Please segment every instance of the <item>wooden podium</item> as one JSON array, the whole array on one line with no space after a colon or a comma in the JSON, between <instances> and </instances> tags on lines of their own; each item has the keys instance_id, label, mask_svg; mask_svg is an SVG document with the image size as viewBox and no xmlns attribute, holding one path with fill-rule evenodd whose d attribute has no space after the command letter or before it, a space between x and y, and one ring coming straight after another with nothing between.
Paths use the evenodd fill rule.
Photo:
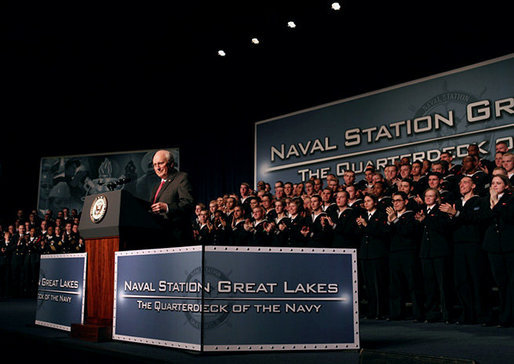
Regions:
<instances>
[{"instance_id":1,"label":"wooden podium","mask_svg":"<svg viewBox=\"0 0 514 364\"><path fill-rule=\"evenodd\" d=\"M154 248L164 245L162 229L149 211L150 204L133 196L128 191L118 190L95 195L87 196L84 202L79 227L80 234L85 240L87 258L86 303L86 318L84 324L71 324L71 336L89 341L106 341L112 339L113 308L114 300L114 272L115 252L122 250L133 250Z\"/></svg>"}]
</instances>

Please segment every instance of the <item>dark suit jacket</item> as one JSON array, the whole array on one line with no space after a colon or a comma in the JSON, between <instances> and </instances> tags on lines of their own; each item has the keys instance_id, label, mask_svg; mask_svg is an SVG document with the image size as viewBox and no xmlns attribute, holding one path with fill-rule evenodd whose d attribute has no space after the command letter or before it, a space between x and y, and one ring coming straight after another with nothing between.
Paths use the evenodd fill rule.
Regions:
<instances>
[{"instance_id":1,"label":"dark suit jacket","mask_svg":"<svg viewBox=\"0 0 514 364\"><path fill-rule=\"evenodd\" d=\"M289 221L288 228L288 246L297 247L302 247L308 245L308 239L302 235L301 231L304 226L310 226L305 218L298 214L294 219L292 217Z\"/></svg>"},{"instance_id":2,"label":"dark suit jacket","mask_svg":"<svg viewBox=\"0 0 514 364\"><path fill-rule=\"evenodd\" d=\"M178 171L174 168L157 195L156 202L165 202L168 206L168 212L160 214L161 219L169 235L172 244L180 243L184 244L192 243L192 234L190 221L190 217L194 208L194 200L192 194L192 186L189 180L187 173ZM152 201L159 186L157 184L152 191Z\"/></svg>"},{"instance_id":3,"label":"dark suit jacket","mask_svg":"<svg viewBox=\"0 0 514 364\"><path fill-rule=\"evenodd\" d=\"M228 241L230 245L241 246L246 246L249 244L252 237L251 233L247 231L244 227L245 222L246 221L242 220L230 226L229 235Z\"/></svg>"},{"instance_id":4,"label":"dark suit jacket","mask_svg":"<svg viewBox=\"0 0 514 364\"><path fill-rule=\"evenodd\" d=\"M488 208L487 211L488 223L484 238L483 249L490 253L501 253L514 251L514 195L509 192L505 192L493 209Z\"/></svg>"},{"instance_id":5,"label":"dark suit jacket","mask_svg":"<svg viewBox=\"0 0 514 364\"><path fill-rule=\"evenodd\" d=\"M309 244L316 247L329 247L331 244L332 231L329 227L323 226L321 221L323 217L327 216L327 213L322 212L314 218L311 214L305 218L309 228L310 233L308 237L309 239L308 245Z\"/></svg>"},{"instance_id":6,"label":"dark suit jacket","mask_svg":"<svg viewBox=\"0 0 514 364\"><path fill-rule=\"evenodd\" d=\"M358 258L363 259L374 259L387 257L389 249L389 234L390 228L387 223L387 215L383 212L377 209L369 221L367 221L367 227L361 226L359 228L361 235L360 249L358 249ZM367 219L367 211L363 217Z\"/></svg>"},{"instance_id":7,"label":"dark suit jacket","mask_svg":"<svg viewBox=\"0 0 514 364\"><path fill-rule=\"evenodd\" d=\"M456 216L452 218L452 236L454 244L465 243L473 243L480 244L482 241L484 229L484 223L486 216L487 205L485 205L484 200L478 196L473 196L462 207L462 200L458 199L455 203L456 208L458 212Z\"/></svg>"},{"instance_id":8,"label":"dark suit jacket","mask_svg":"<svg viewBox=\"0 0 514 364\"><path fill-rule=\"evenodd\" d=\"M449 242L449 235L450 219L448 214L439 210L439 204L436 204L430 213L426 215L425 219L421 223L423 228L421 241L420 254L420 258L440 258L449 255L450 251Z\"/></svg>"},{"instance_id":9,"label":"dark suit jacket","mask_svg":"<svg viewBox=\"0 0 514 364\"><path fill-rule=\"evenodd\" d=\"M389 224L391 229L391 240L390 251L395 252L408 250L413 251L417 251L419 247L420 228L419 223L414 217L415 213L409 210L404 213L396 220Z\"/></svg>"},{"instance_id":10,"label":"dark suit jacket","mask_svg":"<svg viewBox=\"0 0 514 364\"><path fill-rule=\"evenodd\" d=\"M337 248L358 248L359 235L357 234L358 228L356 221L358 211L350 207L344 210L340 215L338 209L337 211L333 211L331 215L332 221L336 224L333 231L332 247Z\"/></svg>"}]
</instances>

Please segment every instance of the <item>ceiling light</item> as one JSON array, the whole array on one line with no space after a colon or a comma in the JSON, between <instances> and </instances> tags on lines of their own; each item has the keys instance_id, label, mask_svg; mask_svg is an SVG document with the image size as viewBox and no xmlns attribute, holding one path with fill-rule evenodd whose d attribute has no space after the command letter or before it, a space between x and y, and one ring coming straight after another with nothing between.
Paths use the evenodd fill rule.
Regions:
<instances>
[{"instance_id":1,"label":"ceiling light","mask_svg":"<svg viewBox=\"0 0 514 364\"><path fill-rule=\"evenodd\" d=\"M288 27L292 29L296 28L296 24L292 21L289 21L287 24Z\"/></svg>"},{"instance_id":2,"label":"ceiling light","mask_svg":"<svg viewBox=\"0 0 514 364\"><path fill-rule=\"evenodd\" d=\"M221 50L218 50L218 55L223 57L227 55L226 54L225 51Z\"/></svg>"},{"instance_id":3,"label":"ceiling light","mask_svg":"<svg viewBox=\"0 0 514 364\"><path fill-rule=\"evenodd\" d=\"M334 2L333 4L332 2L331 8L336 11L340 10L341 8L340 4L338 3L340 2Z\"/></svg>"},{"instance_id":4,"label":"ceiling light","mask_svg":"<svg viewBox=\"0 0 514 364\"><path fill-rule=\"evenodd\" d=\"M261 42L257 39L259 38L252 38L251 42L253 42L251 43L257 45Z\"/></svg>"}]
</instances>

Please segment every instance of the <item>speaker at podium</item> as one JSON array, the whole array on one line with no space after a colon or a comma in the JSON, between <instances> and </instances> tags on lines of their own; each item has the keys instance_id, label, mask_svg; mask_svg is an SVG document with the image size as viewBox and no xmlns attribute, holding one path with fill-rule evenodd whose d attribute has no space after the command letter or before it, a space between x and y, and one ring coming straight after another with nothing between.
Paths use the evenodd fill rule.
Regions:
<instances>
[{"instance_id":1,"label":"speaker at podium","mask_svg":"<svg viewBox=\"0 0 514 364\"><path fill-rule=\"evenodd\" d=\"M135 197L129 192L122 189L85 197L79 227L80 234L85 240L85 247L87 255L86 314L85 324L71 324L71 336L76 337L89 341L103 341L112 339L113 306L114 300L114 272L115 252L122 250L133 250L157 248L166 246L164 230L150 210L150 203Z\"/></svg>"}]
</instances>

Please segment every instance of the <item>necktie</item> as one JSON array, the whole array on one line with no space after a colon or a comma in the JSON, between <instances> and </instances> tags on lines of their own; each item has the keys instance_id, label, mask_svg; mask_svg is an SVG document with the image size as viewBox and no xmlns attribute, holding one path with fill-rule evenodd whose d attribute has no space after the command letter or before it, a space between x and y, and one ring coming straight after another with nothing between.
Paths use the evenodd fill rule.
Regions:
<instances>
[{"instance_id":1,"label":"necktie","mask_svg":"<svg viewBox=\"0 0 514 364\"><path fill-rule=\"evenodd\" d=\"M155 203L158 195L162 187L165 182L165 180L161 180L161 182L155 194L153 201L153 203Z\"/></svg>"}]
</instances>

